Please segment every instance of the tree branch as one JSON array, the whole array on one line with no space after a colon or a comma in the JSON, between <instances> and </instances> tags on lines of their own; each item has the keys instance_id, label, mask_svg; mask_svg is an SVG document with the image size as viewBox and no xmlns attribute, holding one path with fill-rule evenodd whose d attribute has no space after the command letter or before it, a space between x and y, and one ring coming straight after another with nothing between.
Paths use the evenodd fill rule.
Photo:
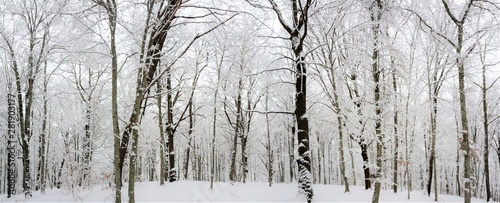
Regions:
<instances>
[{"instance_id":1,"label":"tree branch","mask_svg":"<svg viewBox=\"0 0 500 203\"><path fill-rule=\"evenodd\" d=\"M272 6L273 11L275 12L277 16L280 23L286 31L290 34L292 33L292 29L287 25L283 18L282 14L274 0L268 0Z\"/></svg>"}]
</instances>

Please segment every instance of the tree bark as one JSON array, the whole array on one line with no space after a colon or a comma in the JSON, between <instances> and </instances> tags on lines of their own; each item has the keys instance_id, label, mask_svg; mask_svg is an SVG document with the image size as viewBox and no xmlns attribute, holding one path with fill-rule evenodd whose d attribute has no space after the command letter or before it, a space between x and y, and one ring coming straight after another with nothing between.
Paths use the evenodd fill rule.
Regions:
<instances>
[{"instance_id":1,"label":"tree bark","mask_svg":"<svg viewBox=\"0 0 500 203\"><path fill-rule=\"evenodd\" d=\"M463 32L464 34L463 25L458 26L458 44L456 52L460 57L456 60L458 68L459 92L460 107L461 117L461 127L462 141L461 146L465 153L464 156L464 183L465 187L464 196L464 203L470 203L471 201L471 162L469 139L469 136L466 99L465 92L465 81L464 58L461 57L462 52Z\"/></svg>"},{"instance_id":2,"label":"tree bark","mask_svg":"<svg viewBox=\"0 0 500 203\"><path fill-rule=\"evenodd\" d=\"M192 100L189 104L189 125L188 136L189 138L186 150L186 156L183 168L184 174L184 179L187 180L188 176L189 164L191 148L192 137L194 125L193 112L193 108L192 110L193 104Z\"/></svg>"},{"instance_id":3,"label":"tree bark","mask_svg":"<svg viewBox=\"0 0 500 203\"><path fill-rule=\"evenodd\" d=\"M164 128L163 121L163 115L162 111L163 107L162 102L162 93L161 95L162 88L161 81L157 81L157 89L158 97L157 95L158 116L158 123L160 131L160 185L164 185L166 179L166 175L168 172L165 159L166 158L165 154L166 150L166 146L167 144L165 138Z\"/></svg>"},{"instance_id":4,"label":"tree bark","mask_svg":"<svg viewBox=\"0 0 500 203\"><path fill-rule=\"evenodd\" d=\"M117 9L117 5L116 0L94 0L94 2L106 10L107 15L108 19L108 24L110 35L110 44L111 66L111 111L113 131L113 150L113 157L114 165L113 163L114 173L114 183L115 203L121 203L122 173L122 160L120 157L120 144L121 146L120 130L118 112L118 93L117 89L118 73L118 57L116 47L116 29L118 14Z\"/></svg>"},{"instance_id":5,"label":"tree bark","mask_svg":"<svg viewBox=\"0 0 500 203\"><path fill-rule=\"evenodd\" d=\"M166 129L168 137L167 141L168 145L168 165L169 163L168 172L169 170L168 176L169 182L175 182L177 179L177 170L175 166L175 157L174 132L175 134L173 119L173 107L172 92L171 79L171 75L172 74L168 73L166 79L167 85L166 83L167 97L167 118Z\"/></svg>"},{"instance_id":6,"label":"tree bark","mask_svg":"<svg viewBox=\"0 0 500 203\"><path fill-rule=\"evenodd\" d=\"M308 11L312 4L312 0L308 0L304 3L300 0L292 0L291 4L292 18L292 26L287 25L280 10L274 0L268 0L281 25L290 36L291 49L293 52L295 71L296 82L295 83L296 92L295 97L295 112L294 112L297 123L298 154L299 158L297 159L298 167L298 183L301 190L305 195L308 202L311 202L313 198L312 177L311 170L311 154L309 144L309 122L306 114L307 110L307 106L306 103L307 99L306 95L307 91L307 70L305 60L305 53L303 52L304 42L307 35L308 25L308 20L309 16Z\"/></svg>"},{"instance_id":7,"label":"tree bark","mask_svg":"<svg viewBox=\"0 0 500 203\"><path fill-rule=\"evenodd\" d=\"M40 178L41 176L40 183L40 188L42 193L45 193L46 183L45 185L46 179L46 151L47 151L45 146L49 144L46 143L48 131L47 123L48 119L48 103L47 90L48 84L47 67L47 63L45 60L44 75L45 75L44 80L44 89L43 114L42 131L40 147Z\"/></svg>"},{"instance_id":8,"label":"tree bark","mask_svg":"<svg viewBox=\"0 0 500 203\"><path fill-rule=\"evenodd\" d=\"M467 112L467 108L465 92L465 72L464 63L465 57L463 52L464 32L464 25L468 16L471 7L474 1L471 0L466 2L464 11L460 18L457 18L452 12L448 4L445 0L442 0L443 5L448 16L456 26L457 32L456 44L452 43L450 44L454 46L456 57L457 55L456 62L458 73L459 99L460 103L461 130L460 133L462 134L460 146L460 150L464 150L464 187L465 185L464 194L464 203L471 203L471 194L472 190L471 185L471 158L469 140L469 134Z\"/></svg>"},{"instance_id":9,"label":"tree bark","mask_svg":"<svg viewBox=\"0 0 500 203\"><path fill-rule=\"evenodd\" d=\"M380 59L379 57L380 41L379 37L380 33L380 22L382 15L382 9L383 9L381 0L374 0L370 6L371 14L371 20L373 23L372 27L373 37L374 42L372 56L372 73L374 85L375 85L374 90L375 116L375 123L376 147L376 164L377 168L376 172L374 176L375 180L375 185L374 192L372 200L373 203L378 203L380 194L382 174L382 165L383 147L382 145L384 136L382 133L381 117L382 115L380 93L381 80L380 79L382 71L379 66Z\"/></svg>"},{"instance_id":10,"label":"tree bark","mask_svg":"<svg viewBox=\"0 0 500 203\"><path fill-rule=\"evenodd\" d=\"M217 110L217 99L218 95L221 76L221 73L222 63L224 59L225 50L222 51L221 57L218 63L217 64L217 80L215 89L214 93L213 104L213 113L212 134L211 149L210 180L210 189L213 190L213 185L215 173L215 148L216 136Z\"/></svg>"},{"instance_id":11,"label":"tree bark","mask_svg":"<svg viewBox=\"0 0 500 203\"><path fill-rule=\"evenodd\" d=\"M238 83L238 93L236 102L235 107L236 105L236 119L234 127L233 145L231 151L231 155L230 174L230 181L234 182L235 180L236 182L236 156L237 150L238 138L242 136L240 135L241 121L241 108L242 110L241 99L242 101L241 95L243 87L243 82L241 77L240 76Z\"/></svg>"},{"instance_id":12,"label":"tree bark","mask_svg":"<svg viewBox=\"0 0 500 203\"><path fill-rule=\"evenodd\" d=\"M132 130L132 137L131 150L129 154L129 168L128 189L128 198L129 196L128 202L130 203L134 203L135 201L135 189L137 161L138 141L138 136L139 138L138 131L138 126Z\"/></svg>"},{"instance_id":13,"label":"tree bark","mask_svg":"<svg viewBox=\"0 0 500 203\"><path fill-rule=\"evenodd\" d=\"M397 89L397 82L396 71L395 66L392 72L393 87L394 99L394 113L393 122L394 126L393 130L394 134L394 148L393 169L393 192L397 194L398 184L398 172L399 156L398 152L399 148L398 149L399 145L398 124L398 102L399 102L397 94L398 90ZM394 58L391 63L394 67Z\"/></svg>"},{"instance_id":14,"label":"tree bark","mask_svg":"<svg viewBox=\"0 0 500 203\"><path fill-rule=\"evenodd\" d=\"M484 138L484 151L483 155L484 163L484 171L486 191L486 202L489 202L491 198L490 178L489 165L489 144L490 146L489 139L489 126L487 102L487 91L488 89L486 85L486 67L483 63L482 72L482 88L481 86L482 94L482 98L483 116Z\"/></svg>"}]
</instances>

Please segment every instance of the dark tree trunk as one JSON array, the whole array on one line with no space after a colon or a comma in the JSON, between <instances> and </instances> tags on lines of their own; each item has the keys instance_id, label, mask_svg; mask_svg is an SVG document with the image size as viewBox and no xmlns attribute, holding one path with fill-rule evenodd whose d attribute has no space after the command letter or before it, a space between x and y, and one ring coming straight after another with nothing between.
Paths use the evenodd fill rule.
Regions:
<instances>
[{"instance_id":1,"label":"dark tree trunk","mask_svg":"<svg viewBox=\"0 0 500 203\"><path fill-rule=\"evenodd\" d=\"M393 90L395 95L394 98L394 116L393 120L394 128L394 148L393 169L393 192L397 194L398 184L398 166L399 156L398 152L399 148L398 149L399 145L398 124L398 97L396 93L397 93L397 86L396 69L394 68L392 72L393 86ZM392 59L391 63L394 67L394 59Z\"/></svg>"},{"instance_id":2,"label":"dark tree trunk","mask_svg":"<svg viewBox=\"0 0 500 203\"><path fill-rule=\"evenodd\" d=\"M168 162L169 166L168 169L169 173L168 174L169 182L173 182L177 180L177 170L175 166L175 162L174 133L175 133L173 119L173 107L172 92L171 79L171 75L172 74L168 73L166 78L167 82L166 86L167 94L167 121L166 128L168 137L167 141L168 145Z\"/></svg>"},{"instance_id":3,"label":"dark tree trunk","mask_svg":"<svg viewBox=\"0 0 500 203\"><path fill-rule=\"evenodd\" d=\"M371 188L371 176L369 164L369 160L368 151L367 152L368 145L362 142L363 143L359 143L359 144L361 148L361 154L363 162L363 168L364 174L365 180L364 178L365 185L365 189L367 190Z\"/></svg>"},{"instance_id":4,"label":"dark tree trunk","mask_svg":"<svg viewBox=\"0 0 500 203\"><path fill-rule=\"evenodd\" d=\"M375 181L374 188L374 192L372 200L373 203L378 203L379 201L381 185L382 173L382 165L383 147L382 145L384 136L382 133L382 122L381 118L382 114L381 99L380 95L381 91L381 83L382 69L380 66L380 60L379 56L380 52L380 41L379 37L381 34L380 26L380 22L382 18L382 13L383 5L382 0L373 0L371 7L370 5L371 15L373 37L373 41L372 65L372 69L373 81L375 86L373 91L374 95L375 111L375 125L376 147L376 163L377 169L374 175Z\"/></svg>"},{"instance_id":5,"label":"dark tree trunk","mask_svg":"<svg viewBox=\"0 0 500 203\"><path fill-rule=\"evenodd\" d=\"M486 188L486 203L487 201L488 203L491 198L490 178L489 167L489 130L487 100L487 92L488 88L486 86L486 68L483 64L482 75L482 98L483 116L484 138L484 171Z\"/></svg>"},{"instance_id":6,"label":"dark tree trunk","mask_svg":"<svg viewBox=\"0 0 500 203\"><path fill-rule=\"evenodd\" d=\"M43 101L43 110L42 131L40 135L40 139L39 154L40 158L39 163L39 171L37 179L42 193L45 193L45 188L46 168L46 147L45 149L46 142L46 138L48 131L47 127L47 123L48 115L47 117L48 109L47 87L48 85L47 66L47 62L45 62L44 73L43 94L44 92Z\"/></svg>"},{"instance_id":7,"label":"dark tree trunk","mask_svg":"<svg viewBox=\"0 0 500 203\"><path fill-rule=\"evenodd\" d=\"M89 95L88 105L87 103L86 119L87 123L84 128L85 134L83 141L83 181L86 182L89 177L90 173L90 165L91 145L91 131L90 127L91 123L91 110L90 97Z\"/></svg>"},{"instance_id":8,"label":"dark tree trunk","mask_svg":"<svg viewBox=\"0 0 500 203\"><path fill-rule=\"evenodd\" d=\"M191 148L192 137L194 125L193 112L193 105L192 100L189 104L189 127L188 134L189 140L187 146L186 152L186 156L183 169L184 173L184 179L187 180L188 176L189 165Z\"/></svg>"},{"instance_id":9,"label":"dark tree trunk","mask_svg":"<svg viewBox=\"0 0 500 203\"><path fill-rule=\"evenodd\" d=\"M300 188L306 192L307 198L310 201L313 197L312 181L311 166L310 154L309 139L309 127L308 118L305 116L307 108L306 103L306 79L307 75L304 61L305 57L301 57L301 49L297 50L294 50L297 58L296 65L296 106L295 115L297 122L298 129L297 136L299 145L298 148L298 153L299 159L297 159L299 175L299 184Z\"/></svg>"},{"instance_id":10,"label":"dark tree trunk","mask_svg":"<svg viewBox=\"0 0 500 203\"><path fill-rule=\"evenodd\" d=\"M248 171L247 167L248 163L248 157L246 152L246 148L248 139L248 131L246 131L241 138L241 157L241 166L242 164L241 179L244 184L246 181L246 176ZM247 124L250 125L250 123Z\"/></svg>"},{"instance_id":11,"label":"dark tree trunk","mask_svg":"<svg viewBox=\"0 0 500 203\"><path fill-rule=\"evenodd\" d=\"M308 202L311 202L313 198L312 177L311 170L311 154L309 144L309 126L308 119L306 115L307 109L306 98L307 88L307 70L305 60L306 53L303 52L304 42L307 35L308 25L309 9L314 1L310 0L307 0L303 3L302 0L292 0L291 4L292 18L292 25L290 26L286 23L281 14L281 12L274 0L269 0L276 15L279 21L282 26L290 36L291 49L293 52L296 82L295 83L296 92L295 97L295 112L294 112L297 124L298 152L299 159L297 159L298 167L298 181L299 187L305 195Z\"/></svg>"},{"instance_id":12,"label":"dark tree trunk","mask_svg":"<svg viewBox=\"0 0 500 203\"><path fill-rule=\"evenodd\" d=\"M230 171L230 177L229 177L232 182L236 181L236 158L237 150L238 138L240 138L241 122L241 108L242 110L241 104L241 100L242 100L241 96L241 92L243 87L243 83L242 78L239 78L238 85L238 94L236 102L236 119L234 127L233 146L232 144Z\"/></svg>"},{"instance_id":13,"label":"dark tree trunk","mask_svg":"<svg viewBox=\"0 0 500 203\"><path fill-rule=\"evenodd\" d=\"M158 116L158 124L160 132L160 162L160 172L159 176L160 180L160 185L164 185L166 178L167 180L166 176L168 173L168 168L166 164L166 157L165 153L166 153L167 144L165 139L165 135L163 121L163 112L162 114L163 109L161 92L162 90L162 86L161 81L157 81L157 91L158 97L157 95Z\"/></svg>"}]
</instances>

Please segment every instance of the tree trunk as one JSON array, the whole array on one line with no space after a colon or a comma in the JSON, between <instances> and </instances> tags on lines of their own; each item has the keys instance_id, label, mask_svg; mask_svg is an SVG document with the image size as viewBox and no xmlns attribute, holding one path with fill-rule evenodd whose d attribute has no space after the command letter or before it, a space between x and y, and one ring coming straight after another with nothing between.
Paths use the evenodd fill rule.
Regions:
<instances>
[{"instance_id":1,"label":"tree trunk","mask_svg":"<svg viewBox=\"0 0 500 203\"><path fill-rule=\"evenodd\" d=\"M169 173L168 174L169 182L175 182L177 179L177 170L175 166L175 162L174 133L175 133L173 119L173 109L172 92L171 79L171 75L172 74L168 73L166 78L167 84L166 83L167 97L167 121L166 128L168 137L167 141L168 145L168 162L169 166L168 169Z\"/></svg>"},{"instance_id":2,"label":"tree trunk","mask_svg":"<svg viewBox=\"0 0 500 203\"><path fill-rule=\"evenodd\" d=\"M194 125L193 113L192 106L193 108L193 104L192 100L189 104L189 125L188 136L189 138L186 151L186 156L183 169L184 173L184 179L187 180L188 176L189 164L191 148L192 137Z\"/></svg>"},{"instance_id":3,"label":"tree trunk","mask_svg":"<svg viewBox=\"0 0 500 203\"><path fill-rule=\"evenodd\" d=\"M295 174L295 164L296 166L295 157L295 140L296 132L295 117L293 117L293 123L295 124L290 127L291 130L289 143L288 147L289 157L290 157L289 162L290 178L290 182L292 182L296 179ZM500 156L499 157L500 159Z\"/></svg>"},{"instance_id":4,"label":"tree trunk","mask_svg":"<svg viewBox=\"0 0 500 203\"><path fill-rule=\"evenodd\" d=\"M148 162L149 172L148 177L149 175L149 181L151 182L156 180L156 176L155 178L156 172L156 159L157 155L156 154L156 150L155 148L151 148L151 155L148 155ZM154 144L151 144L151 146L154 146Z\"/></svg>"},{"instance_id":5,"label":"tree trunk","mask_svg":"<svg viewBox=\"0 0 500 203\"><path fill-rule=\"evenodd\" d=\"M269 123L270 122L269 119L268 114L265 114L266 120L266 135L267 141L266 145L267 157L267 162L266 166L268 174L268 186L271 187L272 185L274 172L273 163L274 165L274 160L273 151L271 145L271 133ZM267 105L267 96L266 99L266 111L268 110Z\"/></svg>"},{"instance_id":6,"label":"tree trunk","mask_svg":"<svg viewBox=\"0 0 500 203\"><path fill-rule=\"evenodd\" d=\"M371 188L371 176L370 169L369 165L368 146L367 142L363 136L364 127L362 127L361 131L358 136L355 137L353 133L349 135L351 139L357 142L361 149L361 155L363 163L363 167L365 191ZM352 89L348 83L347 85L349 92L349 97L353 102L356 108L357 113L360 118L363 116L362 113L360 97L357 84L356 82L357 76L356 74L352 74L349 78L353 82L354 86ZM360 126L365 126L363 120L359 119Z\"/></svg>"},{"instance_id":7,"label":"tree trunk","mask_svg":"<svg viewBox=\"0 0 500 203\"><path fill-rule=\"evenodd\" d=\"M128 202L130 203L134 203L135 201L135 185L137 160L138 142L138 126L132 130L131 151L129 154L129 168L128 189L128 198L129 196Z\"/></svg>"},{"instance_id":8,"label":"tree trunk","mask_svg":"<svg viewBox=\"0 0 500 203\"><path fill-rule=\"evenodd\" d=\"M450 43L454 46L456 57L457 55L456 62L458 73L459 99L460 103L461 130L459 131L461 135L462 134L460 146L460 150L464 150L464 183L465 187L464 192L464 203L471 203L471 194L472 190L471 185L471 155L469 141L469 134L467 112L467 108L465 90L465 70L464 66L465 54L462 50L463 49L464 35L464 25L468 16L471 7L474 1L468 1L465 5L465 9L462 15L458 18L452 13L449 6L447 2L443 0L442 2L446 12L448 16L453 22L457 26L456 44Z\"/></svg>"},{"instance_id":9,"label":"tree trunk","mask_svg":"<svg viewBox=\"0 0 500 203\"><path fill-rule=\"evenodd\" d=\"M345 163L344 146L343 142L344 138L344 133L343 128L344 124L342 118L342 113L339 102L339 98L338 96L336 83L333 64L331 64L329 68L330 74L330 81L332 88L334 101L332 101L333 105L335 109L335 113L337 114L337 124L339 139L339 149L340 163L340 167L341 183L342 181L345 187L345 193L350 192L349 189L349 184L348 179L346 175L345 168Z\"/></svg>"},{"instance_id":10,"label":"tree trunk","mask_svg":"<svg viewBox=\"0 0 500 203\"><path fill-rule=\"evenodd\" d=\"M158 97L157 95L158 116L158 124L160 131L160 185L164 185L165 184L166 176L167 172L168 172L165 159L166 157L165 153L166 151L166 147L167 143L166 143L164 130L163 119L163 115L162 111L163 107L162 102L162 93L161 95L162 88L161 81L157 81L157 89Z\"/></svg>"},{"instance_id":11,"label":"tree trunk","mask_svg":"<svg viewBox=\"0 0 500 203\"><path fill-rule=\"evenodd\" d=\"M467 112L467 108L465 94L465 80L464 59L460 56L457 60L458 71L459 87L460 113L461 111L461 130L462 138L461 149L465 151L464 158L464 183L465 187L464 196L464 203L471 203L471 162L470 148L469 141L469 137ZM458 26L458 41L457 54L462 54L462 39L464 31L462 26Z\"/></svg>"},{"instance_id":12,"label":"tree trunk","mask_svg":"<svg viewBox=\"0 0 500 203\"><path fill-rule=\"evenodd\" d=\"M292 20L292 26L287 25L277 5L274 0L269 0L276 15L280 23L290 36L291 49L294 55L295 76L296 78L295 86L296 90L295 99L295 112L294 112L297 123L298 154L299 158L297 159L298 167L298 183L301 190L305 195L308 202L311 202L313 198L312 177L311 170L311 154L309 144L309 122L306 114L307 110L307 106L306 103L307 99L306 95L307 91L307 70L305 60L305 53L303 52L304 42L307 35L308 23L308 10L312 4L312 0L308 0L303 4L294 0L291 2Z\"/></svg>"},{"instance_id":13,"label":"tree trunk","mask_svg":"<svg viewBox=\"0 0 500 203\"><path fill-rule=\"evenodd\" d=\"M218 88L220 76L220 67L217 68L219 68L218 72L218 76L217 85L214 93L213 106L213 120L212 131L211 152L211 162L210 167L211 165L210 174L210 189L213 190L213 185L215 173L215 146L216 136L217 110L217 106Z\"/></svg>"},{"instance_id":14,"label":"tree trunk","mask_svg":"<svg viewBox=\"0 0 500 203\"><path fill-rule=\"evenodd\" d=\"M307 77L305 64L304 62L305 58L300 55L302 55L301 51L296 51L295 55L297 59L296 64L296 75L297 73L296 82L296 105L295 116L297 120L297 124L298 128L297 137L299 144L298 149L298 153L299 159L297 159L299 175L299 187L304 191L309 203L313 197L311 166L310 154L309 141L309 125L308 118L305 116L307 108L306 103L306 77Z\"/></svg>"},{"instance_id":15,"label":"tree trunk","mask_svg":"<svg viewBox=\"0 0 500 203\"><path fill-rule=\"evenodd\" d=\"M487 203L491 199L491 195L489 167L489 130L487 100L487 89L488 89L486 85L486 67L487 66L483 65L482 70L482 98L483 116L484 138L484 151L483 155L484 163L484 172L486 188L486 201Z\"/></svg>"},{"instance_id":16,"label":"tree trunk","mask_svg":"<svg viewBox=\"0 0 500 203\"><path fill-rule=\"evenodd\" d=\"M241 174L241 179L244 184L246 181L246 176L248 172L248 168L247 170L248 164L248 156L246 150L247 146L248 136L250 130L251 116L249 116L247 123L247 130L242 133L241 142L241 169L242 167ZM248 102L248 110L250 110L250 102Z\"/></svg>"},{"instance_id":17,"label":"tree trunk","mask_svg":"<svg viewBox=\"0 0 500 203\"><path fill-rule=\"evenodd\" d=\"M434 170L435 158L435 153L436 131L436 127L437 123L436 119L437 113L437 99L438 93L435 91L429 93L431 101L431 115L430 119L431 127L431 145L429 161L429 166L428 170L429 174L426 187L428 196L430 196L431 192L431 186L433 179ZM432 89L435 89L436 82L437 81L433 80L434 88ZM435 184L437 184L436 181Z\"/></svg>"},{"instance_id":18,"label":"tree trunk","mask_svg":"<svg viewBox=\"0 0 500 203\"><path fill-rule=\"evenodd\" d=\"M368 145L363 142L365 141L363 141L359 144L361 148L361 154L363 162L363 169L365 180L364 178L365 186L365 190L367 190L371 188L371 176L369 164L368 149Z\"/></svg>"},{"instance_id":19,"label":"tree trunk","mask_svg":"<svg viewBox=\"0 0 500 203\"><path fill-rule=\"evenodd\" d=\"M44 73L43 95L43 113L42 128L42 132L40 136L39 157L40 155L39 169L40 167L39 176L39 181L41 192L41 193L45 193L45 187L46 167L46 148L45 150L46 142L46 136L48 131L47 126L47 122L48 118L47 113L48 109L48 105L47 88L48 84L47 67L47 62L45 62Z\"/></svg>"},{"instance_id":20,"label":"tree trunk","mask_svg":"<svg viewBox=\"0 0 500 203\"><path fill-rule=\"evenodd\" d=\"M409 108L408 108L410 100L409 102L410 93L409 95L408 93L408 97L406 105L406 115L405 130L406 128L404 135L405 133L405 154L406 158L405 163L405 169L407 188L406 187L407 193L407 199L410 199L411 187L411 172L409 167L410 163L410 158L408 137L409 116Z\"/></svg>"},{"instance_id":21,"label":"tree trunk","mask_svg":"<svg viewBox=\"0 0 500 203\"><path fill-rule=\"evenodd\" d=\"M398 152L399 148L398 149L399 145L398 124L398 100L397 91L398 93L397 86L396 70L395 67L394 67L392 72L393 88L393 93L395 94L394 99L394 115L393 119L394 129L394 148L393 169L393 192L397 194L398 184L398 166L399 156ZM392 59L391 64L394 66L394 59Z\"/></svg>"},{"instance_id":22,"label":"tree trunk","mask_svg":"<svg viewBox=\"0 0 500 203\"><path fill-rule=\"evenodd\" d=\"M92 113L91 106L91 99L90 94L88 97L86 115L86 122L87 122L84 128L85 134L83 141L83 181L86 187L87 186L91 186L87 184L90 174L90 162L91 156L90 158L91 152L91 127L90 129L91 123L91 111Z\"/></svg>"},{"instance_id":23,"label":"tree trunk","mask_svg":"<svg viewBox=\"0 0 500 203\"><path fill-rule=\"evenodd\" d=\"M373 33L374 47L372 55L372 67L373 81L375 86L374 89L375 116L375 135L377 140L376 145L376 163L377 169L375 175L375 185L374 192L372 200L373 203L378 203L380 194L382 174L382 169L383 147L382 145L384 136L382 133L381 117L382 115L380 92L381 81L380 79L382 71L379 66L380 61L379 56L380 41L379 37L380 31L380 22L382 15L382 0L375 0L371 6L371 19L373 23L372 28Z\"/></svg>"},{"instance_id":24,"label":"tree trunk","mask_svg":"<svg viewBox=\"0 0 500 203\"><path fill-rule=\"evenodd\" d=\"M353 185L356 186L356 171L354 161L354 156L352 150L349 150L350 157L351 161L351 165L352 175ZM350 139L348 139L348 146L349 144L348 148L350 149L353 149L352 140Z\"/></svg>"},{"instance_id":25,"label":"tree trunk","mask_svg":"<svg viewBox=\"0 0 500 203\"><path fill-rule=\"evenodd\" d=\"M113 143L114 177L114 183L115 203L121 203L122 173L122 161L120 158L120 130L118 112L118 93L117 89L118 73L118 57L116 47L116 36L117 14L117 9L116 0L110 0L105 4L103 0L97 1L101 3L100 5L105 8L107 12L109 32L110 32L110 43L111 65L111 74L112 78L111 82L112 86L111 100L113 135L114 139Z\"/></svg>"},{"instance_id":26,"label":"tree trunk","mask_svg":"<svg viewBox=\"0 0 500 203\"><path fill-rule=\"evenodd\" d=\"M237 150L238 138L240 137L241 119L241 108L242 110L241 103L241 93L243 86L243 82L241 77L240 76L238 83L238 94L236 102L236 119L234 128L233 145L231 151L231 155L230 174L230 181L232 182L236 181L236 156Z\"/></svg>"}]
</instances>

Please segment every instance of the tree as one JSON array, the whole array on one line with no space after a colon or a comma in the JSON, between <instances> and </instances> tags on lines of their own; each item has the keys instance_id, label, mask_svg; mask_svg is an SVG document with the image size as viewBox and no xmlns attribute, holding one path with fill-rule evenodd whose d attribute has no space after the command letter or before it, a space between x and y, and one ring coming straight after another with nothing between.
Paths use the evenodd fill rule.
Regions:
<instances>
[{"instance_id":1,"label":"tree","mask_svg":"<svg viewBox=\"0 0 500 203\"><path fill-rule=\"evenodd\" d=\"M489 202L491 198L490 173L489 165L490 135L489 126L491 123L489 116L487 100L487 91L492 88L495 83L500 79L498 76L491 84L487 85L486 76L486 71L488 66L493 64L487 64L486 60L487 50L488 45L484 45L483 49L480 53L480 60L482 68L482 82L480 86L482 97L483 122L484 138L484 150L483 154L484 168L485 183L486 197L486 201Z\"/></svg>"},{"instance_id":2,"label":"tree","mask_svg":"<svg viewBox=\"0 0 500 203\"><path fill-rule=\"evenodd\" d=\"M434 201L438 201L436 165L436 147L437 125L438 101L439 94L448 73L451 69L447 69L446 64L448 61L448 57L443 55L440 49L437 49L436 46L430 46L426 48L427 55L427 65L426 63L427 71L427 81L429 102L430 106L429 110L430 120L431 148L430 149L428 171L429 173L427 181L426 188L429 197L431 193L431 185L434 180Z\"/></svg>"},{"instance_id":3,"label":"tree","mask_svg":"<svg viewBox=\"0 0 500 203\"><path fill-rule=\"evenodd\" d=\"M372 23L373 40L372 61L372 69L371 71L373 76L374 88L375 118L375 125L376 147L376 164L377 168L376 172L374 176L375 180L375 185L373 197L372 202L378 203L380 194L382 173L382 159L383 147L382 145L384 137L382 133L382 128L381 119L382 114L380 92L381 94L381 81L382 71L381 67L379 67L381 59L380 60L381 36L381 22L382 18L383 10L384 9L382 0L374 0L371 4L369 8L370 12L370 16Z\"/></svg>"},{"instance_id":4,"label":"tree","mask_svg":"<svg viewBox=\"0 0 500 203\"><path fill-rule=\"evenodd\" d=\"M307 76L306 72L307 70L305 61L304 44L308 31L309 10L312 6L313 0L292 0L291 5L292 24L290 25L284 17L278 5L274 0L268 0L282 27L289 35L290 47L293 53L293 63L295 68L296 80L295 84L296 90L295 103L295 116L297 123L298 155L300 157L297 159L298 167L298 181L299 187L306 197L308 202L312 202L313 196L310 152L309 145L309 123L306 113L307 109L306 102L307 83L306 80Z\"/></svg>"},{"instance_id":5,"label":"tree","mask_svg":"<svg viewBox=\"0 0 500 203\"><path fill-rule=\"evenodd\" d=\"M346 133L344 117L346 116L341 105L339 94L342 94L341 88L338 88L338 81L339 75L343 75L342 71L347 65L347 50L335 51L339 48L344 49L341 43L343 41L342 34L344 26L340 23L344 23L340 19L346 17L347 9L340 5L339 8L332 11L328 10L327 11L338 13L333 19L329 16L320 16L316 20L320 25L317 30L313 28L311 33L314 37L314 41L320 46L317 50L317 54L313 55L321 61L318 65L322 68L315 68L318 73L318 78L320 85L322 88L331 105L330 109L336 114L336 123L338 131L338 148L340 160L340 176L341 182L345 187L344 192L349 192L349 184L346 172L344 149L346 145L344 145L344 136ZM332 22L327 26L321 26L322 24L326 24Z\"/></svg>"},{"instance_id":6,"label":"tree","mask_svg":"<svg viewBox=\"0 0 500 203\"><path fill-rule=\"evenodd\" d=\"M112 81L111 83L112 91L111 95L112 103L111 101L112 111L112 124L114 139L114 150L113 154L114 160L114 173L115 195L115 203L121 202L122 173L120 160L120 150L119 152L120 144L120 127L118 121L119 120L118 113L118 102L117 98L118 92L117 93L118 69L118 56L116 46L116 33L118 14L117 5L116 0L93 0L94 4L95 3L104 9L108 18L107 24L108 24L110 36L110 44L111 68Z\"/></svg>"}]
</instances>

